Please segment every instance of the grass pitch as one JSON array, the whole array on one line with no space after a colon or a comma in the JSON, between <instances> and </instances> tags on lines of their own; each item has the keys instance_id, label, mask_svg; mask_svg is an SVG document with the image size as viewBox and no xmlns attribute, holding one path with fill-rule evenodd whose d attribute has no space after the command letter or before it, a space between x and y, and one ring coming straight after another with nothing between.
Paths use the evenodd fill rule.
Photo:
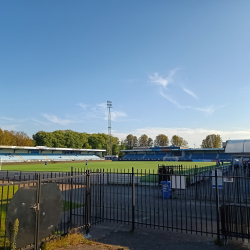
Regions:
<instances>
[{"instance_id":1,"label":"grass pitch","mask_svg":"<svg viewBox=\"0 0 250 250\"><path fill-rule=\"evenodd\" d=\"M210 166L214 166L216 162L174 162L152 161L98 161L100 162L95 161L93 162L89 161L87 167L84 162L71 162L63 163L59 162L55 163L49 162L47 166L43 163L32 164L22 165L3 165L1 170L18 171L43 171L52 172L50 171L57 172L70 172L72 166L77 169L84 169L97 170L111 171L122 172L126 171L132 172L132 167L134 167L135 173L149 173L157 173L158 169L158 164L171 165L177 166L182 165L186 169L192 169L196 167L198 169Z\"/></svg>"}]
</instances>

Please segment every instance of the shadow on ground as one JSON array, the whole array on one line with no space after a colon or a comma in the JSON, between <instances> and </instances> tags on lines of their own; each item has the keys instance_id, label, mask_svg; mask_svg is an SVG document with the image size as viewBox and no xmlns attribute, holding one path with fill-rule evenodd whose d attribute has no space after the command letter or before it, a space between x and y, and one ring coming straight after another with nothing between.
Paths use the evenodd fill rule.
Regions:
<instances>
[{"instance_id":1,"label":"shadow on ground","mask_svg":"<svg viewBox=\"0 0 250 250\"><path fill-rule=\"evenodd\" d=\"M131 250L167 250L201 250L217 250L221 249L226 250L234 250L247 249L247 246L243 244L242 240L235 241L229 240L228 244L222 247L214 244L215 237L210 237L192 234L188 234L177 232L173 232L171 231L146 228L136 228L134 232L131 231L131 226L108 223L104 223L96 226L91 229L91 238L99 242L107 244L121 245L127 247Z\"/></svg>"}]
</instances>

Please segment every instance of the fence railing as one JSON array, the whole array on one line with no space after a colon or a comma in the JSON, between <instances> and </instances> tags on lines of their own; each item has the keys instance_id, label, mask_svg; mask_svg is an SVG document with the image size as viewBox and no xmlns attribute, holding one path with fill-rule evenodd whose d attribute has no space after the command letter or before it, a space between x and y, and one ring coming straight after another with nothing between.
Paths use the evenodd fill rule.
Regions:
<instances>
[{"instance_id":1,"label":"fence railing","mask_svg":"<svg viewBox=\"0 0 250 250\"><path fill-rule=\"evenodd\" d=\"M229 237L250 238L249 232L250 218L250 178L248 169L235 168L230 165L201 168L195 167L193 171L182 166L169 168L165 171L135 170L95 170L73 169L69 172L43 172L45 173L1 171L0 196L0 224L1 228L0 239L0 247L9 248L13 242L6 225L6 217L11 209L13 196L28 190L36 191L34 196L36 200L33 205L45 204L44 197L49 197L50 190L44 190L49 187L60 190L62 197L60 201L63 207L60 213L58 205L54 205L44 212L48 214L54 212L54 216L61 213L61 220L48 231L43 232L43 223L42 210L35 210L32 214L36 216L32 238L32 243L18 243L18 247L24 247L31 244L38 247L40 241L44 241L49 237L66 234L73 228L83 228L88 234L92 226L105 221L130 224L132 229L139 227L147 227L181 232L215 236L220 240L220 236ZM23 238L21 232L24 230L20 226L19 237ZM22 203L29 204L28 200ZM39 192L44 193L39 197ZM53 200L49 203L53 205Z\"/></svg>"}]
</instances>

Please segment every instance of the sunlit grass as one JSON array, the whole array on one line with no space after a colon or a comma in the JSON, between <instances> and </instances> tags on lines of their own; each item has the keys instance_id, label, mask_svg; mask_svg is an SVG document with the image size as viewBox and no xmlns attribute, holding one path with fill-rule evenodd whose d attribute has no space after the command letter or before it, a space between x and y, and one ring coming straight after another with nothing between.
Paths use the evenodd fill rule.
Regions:
<instances>
[{"instance_id":1,"label":"sunlit grass","mask_svg":"<svg viewBox=\"0 0 250 250\"><path fill-rule=\"evenodd\" d=\"M47 166L44 165L44 163L33 164L21 165L3 165L1 170L18 171L45 171L52 172L50 171L63 172L70 172L72 167L78 171L86 169L103 171L128 172L132 172L132 167L134 167L135 173L142 173L140 172L147 173L157 173L158 169L158 164L160 165L164 164L165 165L172 165L176 166L181 165L186 168L190 169L191 168L195 168L195 166L198 168L202 167L207 166L215 165L215 162L174 162L152 161L101 161L97 162L97 161L93 162L89 161L87 166L82 162L71 162L63 163L59 162L55 163L49 162Z\"/></svg>"},{"instance_id":2,"label":"sunlit grass","mask_svg":"<svg viewBox=\"0 0 250 250\"><path fill-rule=\"evenodd\" d=\"M7 206L11 199L18 189L18 186L14 186L12 185L10 186L4 186L0 187L0 219L1 217L0 226L0 247L3 247L5 242L6 247L7 246L9 246L9 242L7 238L5 241L5 221L7 209Z\"/></svg>"}]
</instances>

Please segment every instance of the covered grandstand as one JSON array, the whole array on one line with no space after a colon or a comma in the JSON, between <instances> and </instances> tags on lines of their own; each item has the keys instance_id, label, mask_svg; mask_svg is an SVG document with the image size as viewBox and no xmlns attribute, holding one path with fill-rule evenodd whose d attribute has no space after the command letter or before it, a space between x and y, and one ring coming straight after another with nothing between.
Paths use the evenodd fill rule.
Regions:
<instances>
[{"instance_id":1,"label":"covered grandstand","mask_svg":"<svg viewBox=\"0 0 250 250\"><path fill-rule=\"evenodd\" d=\"M233 163L233 164L237 164L241 165L248 164L250 167L250 139L246 139L244 140L228 140L226 143L225 148L225 152L232 155Z\"/></svg>"},{"instance_id":2,"label":"covered grandstand","mask_svg":"<svg viewBox=\"0 0 250 250\"><path fill-rule=\"evenodd\" d=\"M31 147L9 146L0 146L0 157L2 162L19 162L52 161L75 161L98 160L103 160L103 154L107 150L99 149L85 149L63 148L52 148L40 146L36 147Z\"/></svg>"},{"instance_id":3,"label":"covered grandstand","mask_svg":"<svg viewBox=\"0 0 250 250\"><path fill-rule=\"evenodd\" d=\"M130 150L122 150L125 154L121 160L128 161L167 161L202 161L206 162L213 161L229 161L232 159L232 155L230 153L226 153L224 148L212 148L214 149L206 148L188 148L172 146L167 147L154 147L134 148Z\"/></svg>"},{"instance_id":4,"label":"covered grandstand","mask_svg":"<svg viewBox=\"0 0 250 250\"><path fill-rule=\"evenodd\" d=\"M246 139L244 140L228 140L226 143L225 152L229 154L231 154L235 157L250 157L250 139Z\"/></svg>"}]
</instances>

